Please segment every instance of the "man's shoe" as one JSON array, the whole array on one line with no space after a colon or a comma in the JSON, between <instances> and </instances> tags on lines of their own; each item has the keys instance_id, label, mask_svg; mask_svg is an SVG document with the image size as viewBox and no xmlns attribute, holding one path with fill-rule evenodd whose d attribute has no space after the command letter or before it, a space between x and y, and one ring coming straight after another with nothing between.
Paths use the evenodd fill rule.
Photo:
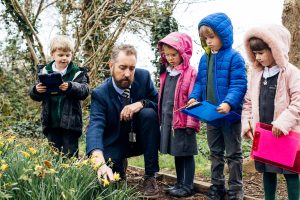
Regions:
<instances>
[{"instance_id":1,"label":"man's shoe","mask_svg":"<svg viewBox=\"0 0 300 200\"><path fill-rule=\"evenodd\" d=\"M224 186L222 186L212 185L212 187L211 185L207 194L207 200L224 200L226 194L226 190Z\"/></svg>"},{"instance_id":2,"label":"man's shoe","mask_svg":"<svg viewBox=\"0 0 300 200\"><path fill-rule=\"evenodd\" d=\"M146 177L143 183L143 198L158 198L159 196L159 191L156 179L155 177Z\"/></svg>"},{"instance_id":3,"label":"man's shoe","mask_svg":"<svg viewBox=\"0 0 300 200\"><path fill-rule=\"evenodd\" d=\"M231 200L243 200L244 196L244 194L243 190L235 190L237 191L232 190L228 190L228 199Z\"/></svg>"},{"instance_id":4,"label":"man's shoe","mask_svg":"<svg viewBox=\"0 0 300 200\"><path fill-rule=\"evenodd\" d=\"M181 185L181 187L177 189L170 190L169 193L171 196L178 197L187 197L193 195L193 193L192 189L191 189L188 187L184 185Z\"/></svg>"}]
</instances>

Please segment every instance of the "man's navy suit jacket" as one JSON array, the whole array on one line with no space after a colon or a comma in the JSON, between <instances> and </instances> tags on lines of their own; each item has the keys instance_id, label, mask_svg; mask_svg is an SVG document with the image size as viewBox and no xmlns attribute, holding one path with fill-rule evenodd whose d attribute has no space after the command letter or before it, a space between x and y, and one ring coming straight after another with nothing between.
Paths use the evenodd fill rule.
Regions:
<instances>
[{"instance_id":1,"label":"man's navy suit jacket","mask_svg":"<svg viewBox=\"0 0 300 200\"><path fill-rule=\"evenodd\" d=\"M122 109L122 105L118 94L113 86L112 77L110 77L94 89L91 96L91 103L90 120L86 137L86 152L88 156L94 149L99 149L103 151L105 158L118 158L126 156L126 147L128 140L124 141L125 137L120 128L120 113ZM131 97L131 104L142 100L146 100L145 108L153 108L157 113L157 108L158 94L156 89L154 86L149 73L147 70L139 69L135 69L134 80L132 84L130 93Z\"/></svg>"}]
</instances>

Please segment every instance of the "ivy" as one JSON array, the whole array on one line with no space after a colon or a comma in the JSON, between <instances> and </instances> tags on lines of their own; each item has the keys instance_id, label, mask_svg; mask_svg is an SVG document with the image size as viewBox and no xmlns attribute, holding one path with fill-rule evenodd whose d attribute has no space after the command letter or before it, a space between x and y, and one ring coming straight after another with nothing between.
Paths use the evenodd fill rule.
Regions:
<instances>
[{"instance_id":1,"label":"ivy","mask_svg":"<svg viewBox=\"0 0 300 200\"><path fill-rule=\"evenodd\" d=\"M153 19L153 24L151 28L151 35L150 39L151 43L151 47L154 52L155 56L153 60L151 62L155 68L156 69L154 73L154 80L155 84L159 89L159 77L161 65L160 54L158 49L157 48L157 43L163 38L172 32L178 31L178 24L176 20L176 19L171 16L172 12L171 11L170 5L165 5L165 9L160 13L156 14L154 18Z\"/></svg>"},{"instance_id":2,"label":"ivy","mask_svg":"<svg viewBox=\"0 0 300 200\"><path fill-rule=\"evenodd\" d=\"M29 98L28 91L28 87L32 81L28 74L26 70L18 69L10 70L8 71L0 67L0 80L2 81L0 85L0 131L7 130L12 130L17 133L26 134L32 131L32 134L36 136L40 122L39 120L40 106Z\"/></svg>"}]
</instances>

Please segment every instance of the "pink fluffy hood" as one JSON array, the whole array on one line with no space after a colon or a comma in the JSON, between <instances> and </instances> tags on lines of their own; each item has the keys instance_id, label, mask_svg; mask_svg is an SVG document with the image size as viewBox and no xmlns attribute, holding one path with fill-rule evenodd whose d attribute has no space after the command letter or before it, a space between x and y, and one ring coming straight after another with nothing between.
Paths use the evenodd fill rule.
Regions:
<instances>
[{"instance_id":1,"label":"pink fluffy hood","mask_svg":"<svg viewBox=\"0 0 300 200\"><path fill-rule=\"evenodd\" d=\"M266 43L267 43L270 48L272 52L272 54L278 66L282 68L286 68L289 62L288 54L290 49L291 36L289 31L283 26L282 25L270 24L271 25L266 25L258 27L254 27L247 31L245 35L244 43L246 52L250 62L252 63L254 68L259 68L263 69L263 67L255 60L255 56L251 50L250 47L249 40L253 37L255 37L261 39Z\"/></svg>"}]
</instances>

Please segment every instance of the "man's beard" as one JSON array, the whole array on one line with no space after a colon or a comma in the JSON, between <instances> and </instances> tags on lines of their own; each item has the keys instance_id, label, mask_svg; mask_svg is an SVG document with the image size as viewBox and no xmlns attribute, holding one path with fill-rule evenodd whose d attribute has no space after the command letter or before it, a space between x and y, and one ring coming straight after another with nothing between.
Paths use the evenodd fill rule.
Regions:
<instances>
[{"instance_id":1,"label":"man's beard","mask_svg":"<svg viewBox=\"0 0 300 200\"><path fill-rule=\"evenodd\" d=\"M117 87L121 89L123 89L130 88L128 87L132 84L133 80L129 80L131 79L129 77L125 77L120 80L117 80L116 78L117 76L115 74L115 69L113 68L112 72L112 76Z\"/></svg>"},{"instance_id":2,"label":"man's beard","mask_svg":"<svg viewBox=\"0 0 300 200\"><path fill-rule=\"evenodd\" d=\"M131 81L127 78L125 78L121 80L114 80L116 84L119 88L124 89L129 88L130 84L131 86Z\"/></svg>"}]
</instances>

